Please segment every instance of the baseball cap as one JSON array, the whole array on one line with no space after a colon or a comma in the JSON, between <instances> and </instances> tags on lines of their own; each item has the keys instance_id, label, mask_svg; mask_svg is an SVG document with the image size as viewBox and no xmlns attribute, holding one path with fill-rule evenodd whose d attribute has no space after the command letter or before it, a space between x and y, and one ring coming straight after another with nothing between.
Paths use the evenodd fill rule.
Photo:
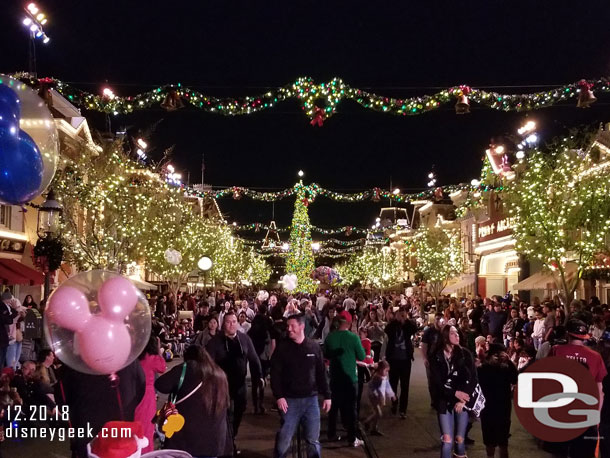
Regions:
<instances>
[{"instance_id":1,"label":"baseball cap","mask_svg":"<svg viewBox=\"0 0 610 458\"><path fill-rule=\"evenodd\" d=\"M583 340L589 339L590 337L588 334L588 329L586 325L583 321L575 319L570 319L567 323L566 328L568 335L575 338Z\"/></svg>"}]
</instances>

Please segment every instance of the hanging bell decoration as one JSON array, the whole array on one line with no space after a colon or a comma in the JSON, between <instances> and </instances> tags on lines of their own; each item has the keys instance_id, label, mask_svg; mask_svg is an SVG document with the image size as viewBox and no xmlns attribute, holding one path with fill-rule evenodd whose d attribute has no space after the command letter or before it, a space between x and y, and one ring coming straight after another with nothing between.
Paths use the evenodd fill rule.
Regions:
<instances>
[{"instance_id":1,"label":"hanging bell decoration","mask_svg":"<svg viewBox=\"0 0 610 458\"><path fill-rule=\"evenodd\" d=\"M161 104L161 107L167 111L174 111L178 109L183 108L184 105L180 97L175 90L170 90Z\"/></svg>"},{"instance_id":2,"label":"hanging bell decoration","mask_svg":"<svg viewBox=\"0 0 610 458\"><path fill-rule=\"evenodd\" d=\"M468 96L471 90L469 86L461 85L456 93L458 94L458 100L455 107L456 114L466 114L470 113L470 105L469 101Z\"/></svg>"},{"instance_id":3,"label":"hanging bell decoration","mask_svg":"<svg viewBox=\"0 0 610 458\"><path fill-rule=\"evenodd\" d=\"M38 80L38 94L45 102L49 108L53 107L53 100L51 90L56 86L56 82L51 78L43 78Z\"/></svg>"},{"instance_id":4,"label":"hanging bell decoration","mask_svg":"<svg viewBox=\"0 0 610 458\"><path fill-rule=\"evenodd\" d=\"M380 200L381 189L380 189L376 187L373 189L373 193L372 200L375 202L379 202Z\"/></svg>"},{"instance_id":5,"label":"hanging bell decoration","mask_svg":"<svg viewBox=\"0 0 610 458\"><path fill-rule=\"evenodd\" d=\"M458 98L458 102L456 103L455 108L456 114L466 114L470 113L470 106L469 101L467 96L463 95Z\"/></svg>"},{"instance_id":6,"label":"hanging bell decoration","mask_svg":"<svg viewBox=\"0 0 610 458\"><path fill-rule=\"evenodd\" d=\"M443 190L441 187L437 187L434 191L434 200L438 202L438 201L442 201L444 197Z\"/></svg>"},{"instance_id":7,"label":"hanging bell decoration","mask_svg":"<svg viewBox=\"0 0 610 458\"><path fill-rule=\"evenodd\" d=\"M578 97L577 106L579 108L588 108L598 99L594 95L592 90L593 84L589 83L585 80L578 81L578 86L580 90Z\"/></svg>"}]
</instances>

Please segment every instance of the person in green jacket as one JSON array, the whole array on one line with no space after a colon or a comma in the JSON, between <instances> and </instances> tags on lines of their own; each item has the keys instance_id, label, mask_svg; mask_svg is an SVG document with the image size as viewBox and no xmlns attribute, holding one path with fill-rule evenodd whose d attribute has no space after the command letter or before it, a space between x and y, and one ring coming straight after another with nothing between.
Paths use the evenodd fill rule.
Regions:
<instances>
[{"instance_id":1,"label":"person in green jacket","mask_svg":"<svg viewBox=\"0 0 610 458\"><path fill-rule=\"evenodd\" d=\"M356 434L358 421L356 408L357 404L357 368L356 361L363 361L365 357L365 352L358 335L349 331L349 325L344 317L338 316L334 318L338 324L338 329L329 334L324 344L324 353L326 358L330 360L330 385L332 402L328 420L328 437L332 442L342 439L336 435L337 414L340 410L343 424L347 430L347 441L354 447L362 446L363 442Z\"/></svg>"}]
</instances>

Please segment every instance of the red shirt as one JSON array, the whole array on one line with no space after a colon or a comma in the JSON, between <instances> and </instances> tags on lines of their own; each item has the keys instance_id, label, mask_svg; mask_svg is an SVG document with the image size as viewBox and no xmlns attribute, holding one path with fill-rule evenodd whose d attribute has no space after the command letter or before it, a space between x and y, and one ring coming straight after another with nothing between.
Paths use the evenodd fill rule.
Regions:
<instances>
[{"instance_id":1,"label":"red shirt","mask_svg":"<svg viewBox=\"0 0 610 458\"><path fill-rule=\"evenodd\" d=\"M361 339L361 343L365 351L365 356L364 363L369 364L369 365L374 364L373 355L372 357L371 350L371 340L367 338L363 339Z\"/></svg>"},{"instance_id":2,"label":"red shirt","mask_svg":"<svg viewBox=\"0 0 610 458\"><path fill-rule=\"evenodd\" d=\"M572 359L585 365L589 370L597 383L601 383L607 374L607 370L600 354L593 350L585 346L569 344L562 345L557 345L552 347L551 356L558 356Z\"/></svg>"}]
</instances>

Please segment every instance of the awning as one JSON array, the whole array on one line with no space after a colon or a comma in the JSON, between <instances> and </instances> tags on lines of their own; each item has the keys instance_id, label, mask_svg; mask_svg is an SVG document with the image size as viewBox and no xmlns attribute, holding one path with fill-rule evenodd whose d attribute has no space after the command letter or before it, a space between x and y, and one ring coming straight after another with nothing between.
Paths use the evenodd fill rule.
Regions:
<instances>
[{"instance_id":1,"label":"awning","mask_svg":"<svg viewBox=\"0 0 610 458\"><path fill-rule=\"evenodd\" d=\"M455 293L460 290L467 288L474 285L474 274L464 276L454 284L448 286L443 289L442 293L447 294Z\"/></svg>"},{"instance_id":2,"label":"awning","mask_svg":"<svg viewBox=\"0 0 610 458\"><path fill-rule=\"evenodd\" d=\"M153 284L137 279L133 278L129 278L134 284L136 287L142 290L156 290L157 286Z\"/></svg>"},{"instance_id":3,"label":"awning","mask_svg":"<svg viewBox=\"0 0 610 458\"><path fill-rule=\"evenodd\" d=\"M42 285L44 282L44 275L41 273L15 260L0 258L0 283L6 285Z\"/></svg>"},{"instance_id":4,"label":"awning","mask_svg":"<svg viewBox=\"0 0 610 458\"><path fill-rule=\"evenodd\" d=\"M551 272L545 271L538 272L515 284L511 287L514 290L524 291L529 290L549 290L561 289L556 283L556 280L559 281L559 274L555 275ZM573 263L568 263L565 270L567 282L573 281L577 271L577 266Z\"/></svg>"}]
</instances>

